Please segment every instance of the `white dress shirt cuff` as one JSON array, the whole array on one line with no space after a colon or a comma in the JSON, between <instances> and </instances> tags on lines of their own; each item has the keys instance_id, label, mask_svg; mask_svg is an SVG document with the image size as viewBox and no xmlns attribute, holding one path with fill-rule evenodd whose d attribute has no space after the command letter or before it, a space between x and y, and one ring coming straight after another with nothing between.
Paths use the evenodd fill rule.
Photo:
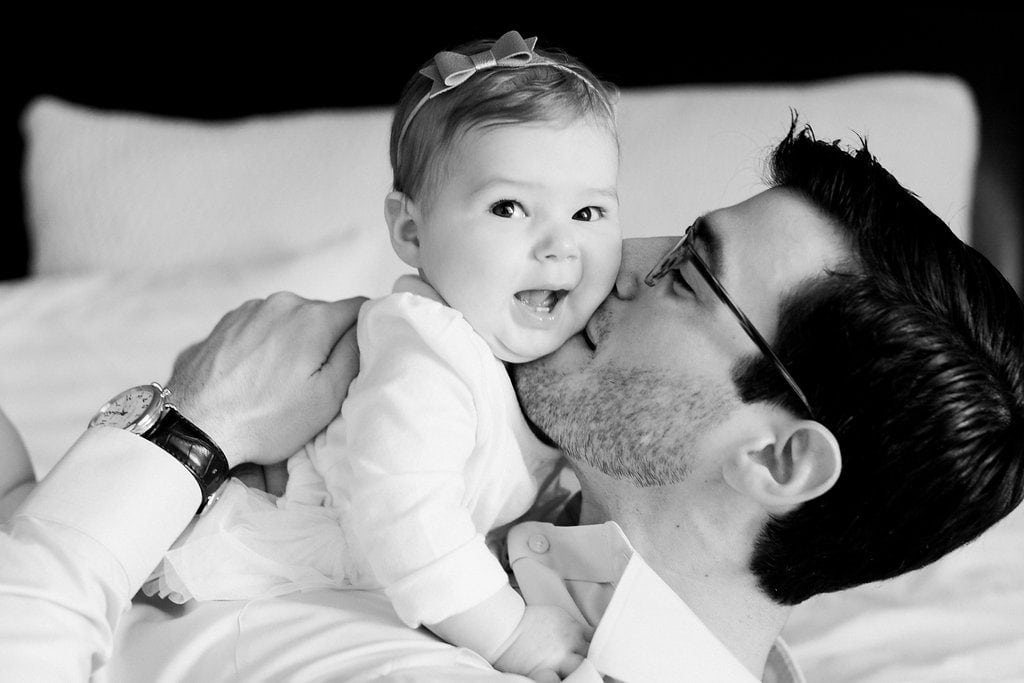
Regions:
<instances>
[{"instance_id":1,"label":"white dress shirt cuff","mask_svg":"<svg viewBox=\"0 0 1024 683\"><path fill-rule=\"evenodd\" d=\"M165 451L138 436L122 430L106 427L88 429L83 435L33 492L16 514L61 524L92 538L107 549L124 570L132 593L138 589L170 546L192 519L201 499L201 492L193 475Z\"/></svg>"}]
</instances>

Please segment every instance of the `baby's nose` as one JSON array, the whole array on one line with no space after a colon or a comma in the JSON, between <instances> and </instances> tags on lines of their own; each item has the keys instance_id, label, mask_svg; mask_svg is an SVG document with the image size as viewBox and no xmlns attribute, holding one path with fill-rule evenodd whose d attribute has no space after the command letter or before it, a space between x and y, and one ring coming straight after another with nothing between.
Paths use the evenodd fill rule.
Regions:
<instances>
[{"instance_id":1,"label":"baby's nose","mask_svg":"<svg viewBox=\"0 0 1024 683\"><path fill-rule=\"evenodd\" d=\"M579 258L580 253L574 231L560 226L547 231L538 243L535 250L535 257L543 261L559 261Z\"/></svg>"}]
</instances>

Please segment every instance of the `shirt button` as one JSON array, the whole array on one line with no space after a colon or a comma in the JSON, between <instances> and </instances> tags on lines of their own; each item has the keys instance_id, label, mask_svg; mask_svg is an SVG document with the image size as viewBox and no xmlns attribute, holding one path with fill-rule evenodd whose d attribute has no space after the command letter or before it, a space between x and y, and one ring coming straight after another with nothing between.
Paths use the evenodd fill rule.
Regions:
<instances>
[{"instance_id":1,"label":"shirt button","mask_svg":"<svg viewBox=\"0 0 1024 683\"><path fill-rule=\"evenodd\" d=\"M528 541L528 546L531 551L540 554L547 552L550 546L548 539L543 534L533 534Z\"/></svg>"}]
</instances>

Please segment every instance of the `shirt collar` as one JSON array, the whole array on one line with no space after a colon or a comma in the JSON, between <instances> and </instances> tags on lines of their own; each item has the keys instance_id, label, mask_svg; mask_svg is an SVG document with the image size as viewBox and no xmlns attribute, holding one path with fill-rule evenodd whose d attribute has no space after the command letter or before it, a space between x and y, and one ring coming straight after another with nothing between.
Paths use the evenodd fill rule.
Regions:
<instances>
[{"instance_id":1,"label":"shirt collar","mask_svg":"<svg viewBox=\"0 0 1024 683\"><path fill-rule=\"evenodd\" d=\"M631 546L619 526L613 522L597 525L559 527L546 523L528 522L515 527L508 535L509 561L527 604L556 604L596 627L587 658L603 675L627 681L703 680L752 682L757 680L732 654ZM767 660L764 681L776 683L800 683L804 680L781 640L777 641Z\"/></svg>"}]
</instances>

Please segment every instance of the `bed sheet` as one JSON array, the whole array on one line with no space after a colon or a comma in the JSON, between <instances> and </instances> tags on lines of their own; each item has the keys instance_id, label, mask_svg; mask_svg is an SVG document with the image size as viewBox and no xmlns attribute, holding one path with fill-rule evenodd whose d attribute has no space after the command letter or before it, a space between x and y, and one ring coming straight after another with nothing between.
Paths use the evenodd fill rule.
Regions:
<instances>
[{"instance_id":1,"label":"bed sheet","mask_svg":"<svg viewBox=\"0 0 1024 683\"><path fill-rule=\"evenodd\" d=\"M314 253L243 268L196 268L183 273L145 276L102 274L37 279L28 283L0 285L0 354L5 359L0 379L0 402L23 434L39 475L44 474L80 433L101 400L133 384L166 379L178 350L207 334L223 312L250 298L286 288L317 299L384 292L403 267L396 259L364 259L362 272L337 268L351 249L369 248L366 244L343 241L323 246ZM1024 681L1024 507L975 541L927 568L890 581L812 599L796 609L784 634L812 683L932 681Z\"/></svg>"}]
</instances>

